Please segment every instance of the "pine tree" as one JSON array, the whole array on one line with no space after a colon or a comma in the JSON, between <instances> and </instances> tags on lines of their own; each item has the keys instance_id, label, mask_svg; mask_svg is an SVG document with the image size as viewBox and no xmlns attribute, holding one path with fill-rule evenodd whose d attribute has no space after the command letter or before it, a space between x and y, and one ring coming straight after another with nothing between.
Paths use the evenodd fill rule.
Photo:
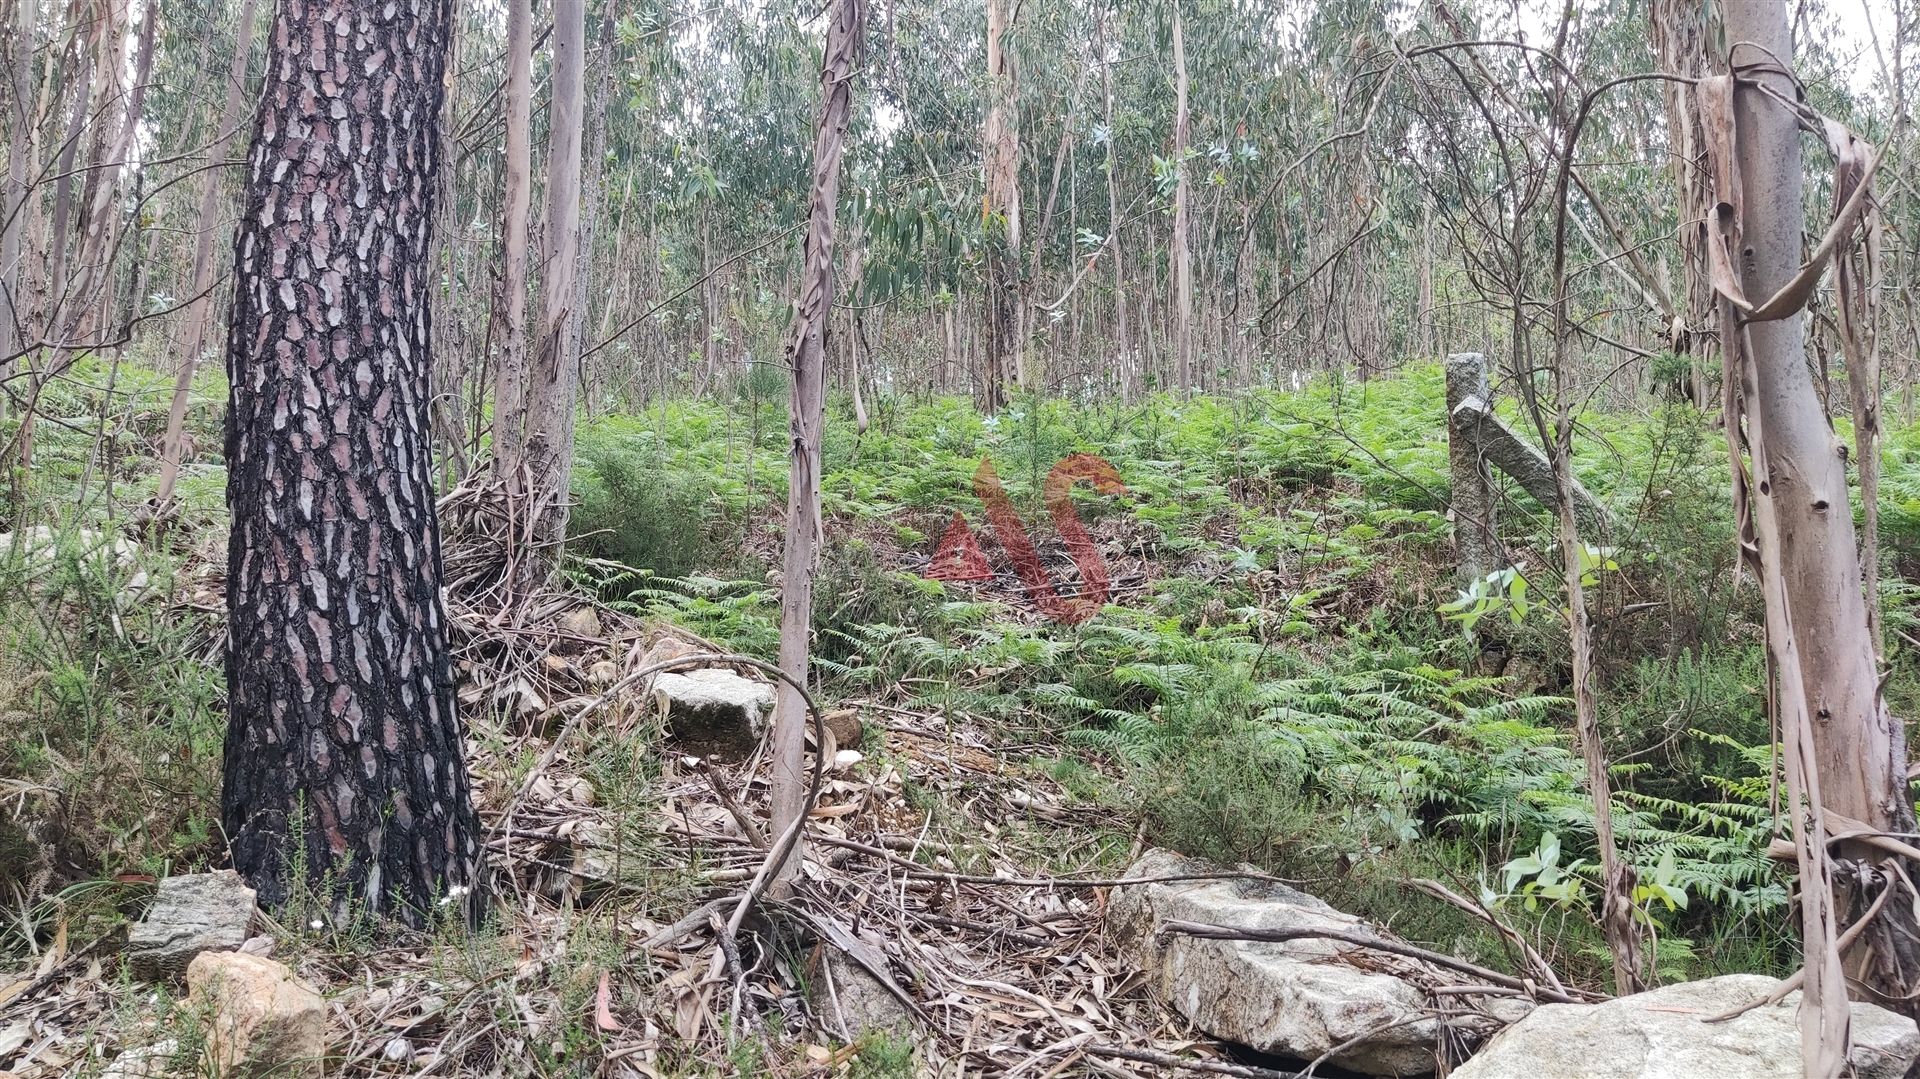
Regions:
<instances>
[{"instance_id":1,"label":"pine tree","mask_svg":"<svg viewBox=\"0 0 1920 1079\"><path fill-rule=\"evenodd\" d=\"M228 704L223 818L235 866L270 904L286 897L292 865L412 922L443 892L473 884L479 847L450 668L438 529L429 470L428 382L431 345L428 266L452 0L283 0L268 38L266 82L248 160L246 195L235 241L235 293L229 329L228 499L230 510Z\"/></svg>"}]
</instances>

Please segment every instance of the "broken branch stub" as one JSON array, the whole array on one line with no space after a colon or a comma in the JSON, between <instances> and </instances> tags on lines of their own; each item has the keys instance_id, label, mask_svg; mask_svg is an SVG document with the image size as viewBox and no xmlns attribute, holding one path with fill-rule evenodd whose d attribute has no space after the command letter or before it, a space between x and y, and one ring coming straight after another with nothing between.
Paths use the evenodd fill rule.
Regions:
<instances>
[{"instance_id":1,"label":"broken branch stub","mask_svg":"<svg viewBox=\"0 0 1920 1079\"><path fill-rule=\"evenodd\" d=\"M1447 366L1450 451L1453 463L1456 544L1461 550L1463 575L1466 575L1469 544L1462 537L1474 532L1473 544L1488 543L1496 553L1499 546L1492 527L1492 497L1487 466L1491 465L1515 480L1531 497L1547 510L1557 512L1558 498L1551 460L1546 452L1528 442L1496 415L1486 377L1484 358L1475 352L1450 355ZM1604 533L1611 529L1611 516L1592 494L1576 481L1572 485L1575 513L1583 531ZM1484 486L1477 488L1471 478L1463 480L1464 469L1476 469ZM1470 575L1469 580L1504 564L1496 555L1486 570ZM1470 521L1485 521L1484 527L1472 528Z\"/></svg>"},{"instance_id":2,"label":"broken branch stub","mask_svg":"<svg viewBox=\"0 0 1920 1079\"><path fill-rule=\"evenodd\" d=\"M1462 434L1456 419L1457 412L1467 401L1491 399L1484 359L1479 353L1455 353L1446 360L1446 400L1449 416L1449 456L1453 529L1461 581L1466 586L1507 565L1498 539L1491 482L1486 463L1474 440Z\"/></svg>"}]
</instances>

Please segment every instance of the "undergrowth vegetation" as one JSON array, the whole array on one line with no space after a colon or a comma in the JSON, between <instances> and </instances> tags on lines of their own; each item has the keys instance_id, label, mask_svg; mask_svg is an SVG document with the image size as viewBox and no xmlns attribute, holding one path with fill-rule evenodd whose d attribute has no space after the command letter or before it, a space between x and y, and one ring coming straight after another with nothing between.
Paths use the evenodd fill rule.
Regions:
<instances>
[{"instance_id":1,"label":"undergrowth vegetation","mask_svg":"<svg viewBox=\"0 0 1920 1079\"><path fill-rule=\"evenodd\" d=\"M954 401L880 403L864 436L844 422L829 427L824 486L833 523L821 583L819 675L836 691L979 715L1061 747L1049 768L1083 798L1126 811L1152 841L1301 878L1329 899L1465 954L1500 962L1502 945L1470 916L1407 890L1408 878L1433 878L1518 922L1537 925L1556 960L1596 976L1605 960L1594 929L1593 812L1568 735L1567 666L1556 563L1543 511L1515 489L1502 492L1503 538L1535 601L1464 628L1443 609L1454 597L1440 372L1422 367L1366 384L1317 383L1300 392L1091 408L1025 398L989 419ZM1605 723L1616 774L1615 826L1643 884L1637 896L1667 979L1726 969L1778 970L1790 960L1784 876L1765 853L1775 822L1754 595L1734 580L1723 443L1695 409L1675 404L1644 414L1587 414L1576 449L1582 479L1625 523L1595 558ZM639 419L604 420L581 433L590 460L644 449L661 463L649 481L676 521L701 523L707 572L676 575L685 538L620 559L640 573L590 575L612 602L765 655L776 645L777 590L765 574L784 468L781 413L672 401ZM1098 615L1077 627L1046 623L1031 612L972 491L973 472L988 457L1044 552L1052 533L1039 493L1053 461L1090 452L1114 462L1129 490L1115 499L1076 489L1073 502L1107 552L1116 592ZM956 510L969 520L1002 579L984 586L944 585L919 575ZM1920 533L1920 500L1910 518L1889 511L1888 547L1904 551ZM1076 572L1057 555L1054 580L1069 587ZM1904 665L1889 693L1912 693ZM1890 496L1920 492L1889 481Z\"/></svg>"},{"instance_id":2,"label":"undergrowth vegetation","mask_svg":"<svg viewBox=\"0 0 1920 1079\"><path fill-rule=\"evenodd\" d=\"M1593 807L1570 743L1560 585L1544 512L1516 490L1503 491L1502 534L1529 597L1465 624L1455 607L1440 372L1415 367L1394 378L1234 397L1091 407L1027 397L989 418L959 400L874 400L864 434L839 410L827 429L823 485L829 540L816 588L816 674L826 697L987 720L1083 802L1108 812L1122 858L1129 832L1195 854L1257 864L1411 937L1498 965L1504 946L1478 919L1406 887L1428 877L1535 931L1551 960L1597 984L1606 961L1594 927ZM159 582L222 521L217 454L199 451L183 485L185 529L148 539L136 561L86 545L121 528L152 485L153 434L165 387L147 373L101 369L62 407L115 421L46 426L40 457L38 505L78 505L59 520L7 522L61 536L50 557L0 556L0 793L0 894L13 909L0 949L27 950L55 906L69 922L114 921L147 876L220 861L217 803L221 732L216 607L130 601L135 573ZM1754 590L1735 580L1721 437L1688 405L1641 414L1589 413L1576 448L1583 480L1624 524L1596 541L1594 598L1605 731L1614 765L1616 832L1640 879L1639 914L1657 933L1661 977L1783 967L1791 960L1785 875L1765 854L1777 823ZM786 472L784 403L760 393L730 401L665 401L580 428L574 579L617 608L676 623L731 648L771 658L778 642L776 561ZM1077 626L1046 621L1029 605L973 490L973 474L989 458L1061 591L1080 587L1041 495L1052 464L1070 453L1099 454L1118 468L1126 493L1071 495L1113 575L1105 607ZM1890 435L1883 521L1890 573L1904 573L1920 551L1920 430ZM1920 592L1893 575L1883 587L1891 630L1889 700L1909 714L1920 700L1911 647L1920 630ZM922 575L956 513L965 517L999 577L979 584L941 584ZM605 784L652 798L645 776Z\"/></svg>"}]
</instances>

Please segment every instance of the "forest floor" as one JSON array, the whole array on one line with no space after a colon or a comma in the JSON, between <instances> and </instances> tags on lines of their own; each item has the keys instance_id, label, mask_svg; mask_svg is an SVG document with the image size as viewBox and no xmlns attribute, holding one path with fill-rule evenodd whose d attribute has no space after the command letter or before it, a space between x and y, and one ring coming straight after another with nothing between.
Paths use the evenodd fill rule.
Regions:
<instances>
[{"instance_id":1,"label":"forest floor","mask_svg":"<svg viewBox=\"0 0 1920 1079\"><path fill-rule=\"evenodd\" d=\"M563 589L502 607L493 588L502 554L477 486L456 487L446 499L447 566L475 786L501 886L481 931L450 925L398 941L304 893L273 915L274 950L326 993L340 1074L915 1076L939 1061L953 1074L1161 1074L1138 1055L1223 1056L1156 1001L1101 927L1107 887L1147 845L1256 866L1417 942L1507 970L1506 943L1476 920L1406 887L1432 877L1501 911L1571 983L1602 988L1606 959L1594 929L1590 803L1566 734L1564 640L1550 609L1552 540L1537 506L1509 497L1503 534L1532 591L1479 591L1454 605L1439 372L1420 368L1366 385L1094 409L1025 399L995 418L952 400L877 403L868 432L836 413L826 438L827 550L817 583L815 689L827 710L857 715L864 734L826 764L800 883L740 933L737 963L717 943L764 855L765 760L693 761L667 739L643 687L606 688L670 646L771 658L778 638L774 562L785 468L778 397L751 383L731 402L661 402L583 425L576 482L579 553ZM202 454L184 476L181 511L163 532L139 524L168 381L152 371L79 372L44 436L36 504L80 507L46 518L61 555L0 566L0 1073L99 1075L118 1048L167 1041L190 1075L203 1019L173 988L138 983L122 969L114 944L164 875L224 864L218 833L224 511L218 457ZM1661 981L1790 964L1785 878L1767 857L1769 756L1752 593L1732 588L1723 452L1704 417L1681 406L1584 416L1580 478L1627 523L1609 542L1599 594L1606 734L1617 761L1616 831L1646 881ZM1112 461L1126 492L1072 494L1113 581L1106 605L1078 624L1037 612L970 480L990 457L1055 583L1076 580L1040 497L1053 463L1078 452ZM1881 515L1896 570L1920 531L1920 431L1895 425ZM929 581L925 572L956 511L965 515L995 576L973 583ZM1901 647L1887 691L1899 709L1920 697L1920 681ZM920 1040L856 1029L897 1013L888 998L919 1020ZM1888 625L1912 631L1914 592L1891 586Z\"/></svg>"},{"instance_id":2,"label":"forest floor","mask_svg":"<svg viewBox=\"0 0 1920 1079\"><path fill-rule=\"evenodd\" d=\"M517 624L455 604L464 697L476 713L470 761L498 891L481 932L451 925L398 941L369 922L337 918L327 895L303 894L265 920L276 954L322 991L332 1016L328 1074L834 1075L1003 1074L1144 1074L1129 1053L1206 1060L1227 1050L1181 1025L1103 932L1105 890L1139 851L1140 839L1098 804L1076 797L1047 771L1064 747L1051 739L1016 743L965 716L904 708L886 693L840 699L863 727L856 751L825 764L796 887L746 926L738 975L723 960L718 929L763 861L768 778L764 747L745 760L679 756L642 683L599 692L611 678L668 656L725 650L683 629L620 613L579 594L552 593L520 606ZM206 1018L168 987L136 981L116 962L112 910L131 915L154 876L126 872L61 891L22 915L50 926L35 958L0 987L0 1062L11 1079L100 1074L121 1050L163 1044L170 1074L198 1075ZM177 567L186 590L155 601L194 611L218 607L220 565L191 558Z\"/></svg>"}]
</instances>

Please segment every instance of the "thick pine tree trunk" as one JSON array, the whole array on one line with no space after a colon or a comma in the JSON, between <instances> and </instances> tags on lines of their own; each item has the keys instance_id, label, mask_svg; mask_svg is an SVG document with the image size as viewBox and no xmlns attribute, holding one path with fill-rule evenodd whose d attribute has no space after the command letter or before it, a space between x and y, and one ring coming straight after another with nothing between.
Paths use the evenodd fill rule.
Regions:
<instances>
[{"instance_id":1,"label":"thick pine tree trunk","mask_svg":"<svg viewBox=\"0 0 1920 1079\"><path fill-rule=\"evenodd\" d=\"M429 473L431 450L427 394L431 362L429 257L452 0L283 0L269 36L268 68L235 245L235 292L229 330L229 704L223 817L235 867L272 903L284 900L295 859L313 882L330 875L340 895L415 922L446 890L473 885L480 852L448 653L438 529Z\"/></svg>"}]
</instances>

